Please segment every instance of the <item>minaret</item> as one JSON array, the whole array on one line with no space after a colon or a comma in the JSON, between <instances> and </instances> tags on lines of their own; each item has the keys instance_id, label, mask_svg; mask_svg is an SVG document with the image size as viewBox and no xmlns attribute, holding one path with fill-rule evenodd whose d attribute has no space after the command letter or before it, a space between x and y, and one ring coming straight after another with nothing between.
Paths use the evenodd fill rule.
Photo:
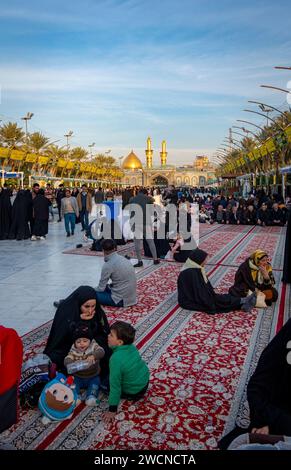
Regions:
<instances>
[{"instance_id":1,"label":"minaret","mask_svg":"<svg viewBox=\"0 0 291 470\"><path fill-rule=\"evenodd\" d=\"M161 164L162 167L166 166L167 160L166 142L164 139L162 142L162 151L160 152Z\"/></svg>"},{"instance_id":2,"label":"minaret","mask_svg":"<svg viewBox=\"0 0 291 470\"><path fill-rule=\"evenodd\" d=\"M146 156L146 165L147 169L152 169L153 151L151 147L151 139L152 138L148 137L147 142L147 149L145 150Z\"/></svg>"}]
</instances>

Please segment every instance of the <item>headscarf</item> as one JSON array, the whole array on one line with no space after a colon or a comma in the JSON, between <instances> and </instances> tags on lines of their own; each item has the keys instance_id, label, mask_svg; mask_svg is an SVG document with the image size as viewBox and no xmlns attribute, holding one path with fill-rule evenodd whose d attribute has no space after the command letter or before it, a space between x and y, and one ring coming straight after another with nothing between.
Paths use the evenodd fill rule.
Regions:
<instances>
[{"instance_id":1,"label":"headscarf","mask_svg":"<svg viewBox=\"0 0 291 470\"><path fill-rule=\"evenodd\" d=\"M259 268L259 263L264 257L268 257L268 255L265 251L261 250L255 250L257 251L253 252L249 258L249 266L251 270L251 274L254 282L259 282L257 283L262 284L264 280ZM272 267L270 263L265 267L268 273L268 274L272 272Z\"/></svg>"},{"instance_id":2,"label":"headscarf","mask_svg":"<svg viewBox=\"0 0 291 470\"><path fill-rule=\"evenodd\" d=\"M205 283L207 284L208 282L208 278L204 267L202 266L201 265L208 255L206 252L198 248L197 248L191 252L183 267L181 271L191 268L194 269L198 269L200 270L203 277Z\"/></svg>"},{"instance_id":3,"label":"headscarf","mask_svg":"<svg viewBox=\"0 0 291 470\"><path fill-rule=\"evenodd\" d=\"M61 303L56 312L44 353L48 355L60 368L63 367L63 360L68 353L73 343L73 330L80 321L80 310L82 305L87 301L92 299L96 300L96 308L94 317L90 320L82 320L83 324L85 322L92 331L94 338L102 347L107 345L107 336L109 333L109 327L107 318L99 303L96 299L96 292L91 286L80 286L68 297Z\"/></svg>"}]
</instances>

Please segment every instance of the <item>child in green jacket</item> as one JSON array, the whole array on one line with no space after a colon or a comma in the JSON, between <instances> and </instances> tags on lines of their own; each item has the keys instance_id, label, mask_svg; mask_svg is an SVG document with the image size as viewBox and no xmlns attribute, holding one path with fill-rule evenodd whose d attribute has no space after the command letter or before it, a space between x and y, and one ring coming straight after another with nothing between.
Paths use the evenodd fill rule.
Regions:
<instances>
[{"instance_id":1,"label":"child in green jacket","mask_svg":"<svg viewBox=\"0 0 291 470\"><path fill-rule=\"evenodd\" d=\"M123 398L136 401L143 397L147 390L149 383L149 371L148 367L141 357L137 349L133 344L135 337L135 329L128 323L121 321L117 321L112 324L108 338L108 345L112 350L112 354L109 363L110 374L109 377L110 388L109 399L109 410L104 415L104 421L108 424L112 421L116 414L120 399Z\"/></svg>"}]
</instances>

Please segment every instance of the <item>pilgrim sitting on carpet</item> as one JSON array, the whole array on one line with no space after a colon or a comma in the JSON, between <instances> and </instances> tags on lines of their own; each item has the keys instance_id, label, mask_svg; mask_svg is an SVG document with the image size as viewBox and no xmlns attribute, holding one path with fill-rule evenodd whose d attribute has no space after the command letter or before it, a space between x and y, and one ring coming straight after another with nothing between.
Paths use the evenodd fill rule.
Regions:
<instances>
[{"instance_id":1,"label":"pilgrim sitting on carpet","mask_svg":"<svg viewBox=\"0 0 291 470\"><path fill-rule=\"evenodd\" d=\"M99 346L93 338L93 333L89 327L89 326L84 323L80 322L77 326L73 334L74 342L67 356L65 357L64 364L67 368L68 374L73 375L79 400L81 401L81 389L87 389L85 404L89 406L95 406L98 401L98 395L100 384L100 360L104 357L105 353L103 348Z\"/></svg>"},{"instance_id":2,"label":"pilgrim sitting on carpet","mask_svg":"<svg viewBox=\"0 0 291 470\"><path fill-rule=\"evenodd\" d=\"M135 337L135 329L128 323L121 321L117 321L112 324L108 338L108 344L112 351L112 355L109 362L109 368L110 372L109 379L110 384L109 403L109 409L104 415L104 421L108 424L113 420L117 412L118 405L121 398L136 401L143 397L148 388L149 382L149 371L148 367L141 357L139 352L133 344Z\"/></svg>"},{"instance_id":3,"label":"pilgrim sitting on carpet","mask_svg":"<svg viewBox=\"0 0 291 470\"><path fill-rule=\"evenodd\" d=\"M204 267L208 254L197 247L189 256L180 273L178 279L178 302L181 307L188 310L205 312L210 314L221 313L225 313L237 310L242 310L246 312L250 311L255 306L257 296L256 292L245 298L241 298L235 297L229 294L216 294L208 278Z\"/></svg>"},{"instance_id":4,"label":"pilgrim sitting on carpet","mask_svg":"<svg viewBox=\"0 0 291 470\"><path fill-rule=\"evenodd\" d=\"M272 267L269 261L267 253L261 250L257 250L241 264L236 273L234 285L229 290L230 294L237 297L246 297L249 291L254 292L256 289L264 293L266 298L265 301L267 305L270 305L278 299L278 293L274 286L275 282L272 271Z\"/></svg>"},{"instance_id":5,"label":"pilgrim sitting on carpet","mask_svg":"<svg viewBox=\"0 0 291 470\"><path fill-rule=\"evenodd\" d=\"M247 396L250 412L250 423L248 428L243 428L236 426L232 431L222 438L219 444L219 449L226 449L233 440L238 436L247 432L264 435L269 435L291 436L291 331L291 320L290 318L263 351L260 357L256 368L251 378L247 387Z\"/></svg>"}]
</instances>

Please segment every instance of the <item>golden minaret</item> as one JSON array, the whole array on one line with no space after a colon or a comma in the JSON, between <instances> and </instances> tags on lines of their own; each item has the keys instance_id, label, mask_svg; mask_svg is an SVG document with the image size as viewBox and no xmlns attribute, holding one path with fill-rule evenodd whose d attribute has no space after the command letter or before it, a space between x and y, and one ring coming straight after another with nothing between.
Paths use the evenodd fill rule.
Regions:
<instances>
[{"instance_id":1,"label":"golden minaret","mask_svg":"<svg viewBox=\"0 0 291 470\"><path fill-rule=\"evenodd\" d=\"M168 152L166 150L166 142L164 139L162 142L162 151L160 153L161 162L161 166L166 166L167 162L167 154Z\"/></svg>"},{"instance_id":2,"label":"golden minaret","mask_svg":"<svg viewBox=\"0 0 291 470\"><path fill-rule=\"evenodd\" d=\"M151 139L149 136L147 139L147 149L145 150L146 156L146 163L147 169L151 169L152 168L153 152L151 145Z\"/></svg>"}]
</instances>

